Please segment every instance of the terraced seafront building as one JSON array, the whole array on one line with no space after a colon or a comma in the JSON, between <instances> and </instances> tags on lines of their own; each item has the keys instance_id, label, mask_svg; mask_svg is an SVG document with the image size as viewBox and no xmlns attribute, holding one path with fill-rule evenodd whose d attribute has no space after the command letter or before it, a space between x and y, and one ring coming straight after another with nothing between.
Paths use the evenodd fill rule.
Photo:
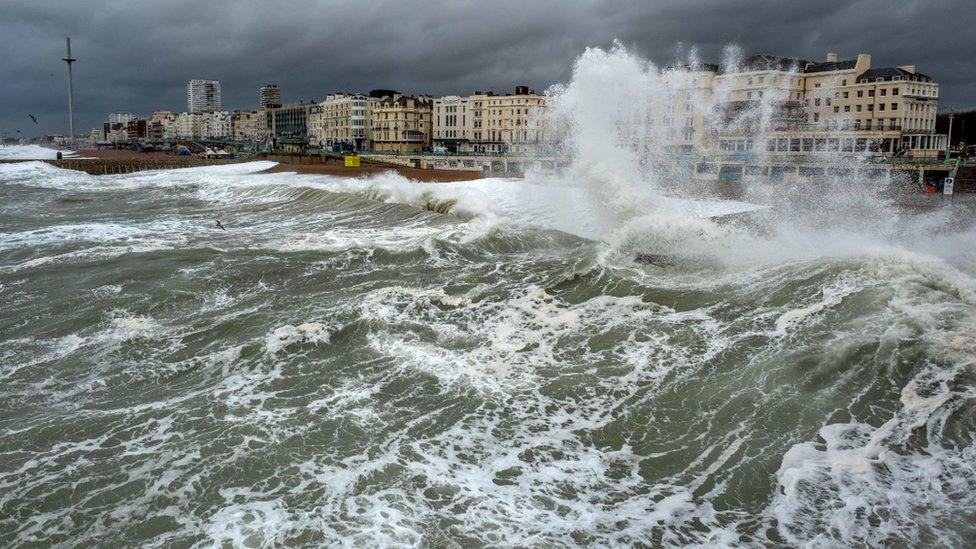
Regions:
<instances>
[{"instance_id":1,"label":"terraced seafront building","mask_svg":"<svg viewBox=\"0 0 976 549\"><path fill-rule=\"evenodd\" d=\"M823 61L760 55L749 57L736 66L701 65L690 69L698 86L679 90L673 111L680 114L664 122L674 125L676 119L681 120L676 128L680 134L674 141L678 149L685 152L703 151L724 153L761 151L780 154L843 153L876 152L893 156L934 157L946 148L948 137L935 133L935 121L938 109L939 85L929 76L918 71L914 65L871 69L871 55L861 53L855 59L839 60L837 54L829 53Z\"/></svg>"},{"instance_id":2,"label":"terraced seafront building","mask_svg":"<svg viewBox=\"0 0 976 549\"><path fill-rule=\"evenodd\" d=\"M367 138L367 130L368 98L362 94L333 93L327 96L326 100L320 103L312 111L309 124L310 140L312 144L321 147L338 150L362 149L366 146Z\"/></svg>"},{"instance_id":3,"label":"terraced seafront building","mask_svg":"<svg viewBox=\"0 0 976 549\"><path fill-rule=\"evenodd\" d=\"M432 99L428 96L408 96L392 90L373 90L367 99L369 149L379 152L389 152L403 154L417 153L431 149L432 121Z\"/></svg>"},{"instance_id":4,"label":"terraced seafront building","mask_svg":"<svg viewBox=\"0 0 976 549\"><path fill-rule=\"evenodd\" d=\"M447 96L433 100L433 120L434 146L453 153L522 154L544 154L551 146L552 137L546 127L545 108L545 97L537 94L525 86L516 86L513 94L496 94L492 92L475 91L471 96Z\"/></svg>"}]
</instances>

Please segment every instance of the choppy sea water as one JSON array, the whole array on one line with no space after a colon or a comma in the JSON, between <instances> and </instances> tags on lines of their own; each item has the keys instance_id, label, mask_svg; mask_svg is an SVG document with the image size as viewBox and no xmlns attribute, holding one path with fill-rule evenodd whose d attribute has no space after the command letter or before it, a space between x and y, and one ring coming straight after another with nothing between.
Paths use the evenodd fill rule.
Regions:
<instances>
[{"instance_id":1,"label":"choppy sea water","mask_svg":"<svg viewBox=\"0 0 976 549\"><path fill-rule=\"evenodd\" d=\"M365 181L257 172L266 165L254 164L97 177L31 163L0 166L0 545L62 545L411 546L740 545L744 546L971 545L976 537L976 237L965 227L908 244L853 235L849 239L772 232L740 233L696 217L662 215L602 241L575 236L605 223L597 206L579 218L558 214L577 199L569 190L501 180L428 187L389 175ZM665 258L658 266L632 262L634 241Z\"/></svg>"}]
</instances>

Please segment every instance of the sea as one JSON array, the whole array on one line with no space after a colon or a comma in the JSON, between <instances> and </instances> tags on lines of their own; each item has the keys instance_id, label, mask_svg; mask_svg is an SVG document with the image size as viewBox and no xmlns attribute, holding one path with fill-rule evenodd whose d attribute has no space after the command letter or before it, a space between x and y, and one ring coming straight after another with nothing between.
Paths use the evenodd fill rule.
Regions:
<instances>
[{"instance_id":1,"label":"sea","mask_svg":"<svg viewBox=\"0 0 976 549\"><path fill-rule=\"evenodd\" d=\"M571 127L579 136L571 170L455 183L419 183L390 172L363 178L268 172L270 161L94 177L36 161L0 164L0 546L333 547L913 547L972 547L976 541L976 233L973 200L932 197L908 207L878 182L855 179L742 183L733 200L690 192L666 170L638 170L609 134L617 121L605 91L655 89L661 73L625 51L591 50L579 58L571 84L557 92L580 116ZM7 147L2 156L36 158L39 151Z\"/></svg>"}]
</instances>

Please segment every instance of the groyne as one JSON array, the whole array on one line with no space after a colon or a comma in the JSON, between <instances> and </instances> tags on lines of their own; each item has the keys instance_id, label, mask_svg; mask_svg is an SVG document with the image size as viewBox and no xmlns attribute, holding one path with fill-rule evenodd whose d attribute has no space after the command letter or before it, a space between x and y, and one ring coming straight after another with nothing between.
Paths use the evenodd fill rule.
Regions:
<instances>
[{"instance_id":1,"label":"groyne","mask_svg":"<svg viewBox=\"0 0 976 549\"><path fill-rule=\"evenodd\" d=\"M0 163L15 163L35 161L44 162L59 168L82 171L92 175L124 174L142 171L184 168L241 162L235 159L206 159L194 157L174 157L156 157L121 159L98 159L78 158L31 160L16 159L0 160Z\"/></svg>"}]
</instances>

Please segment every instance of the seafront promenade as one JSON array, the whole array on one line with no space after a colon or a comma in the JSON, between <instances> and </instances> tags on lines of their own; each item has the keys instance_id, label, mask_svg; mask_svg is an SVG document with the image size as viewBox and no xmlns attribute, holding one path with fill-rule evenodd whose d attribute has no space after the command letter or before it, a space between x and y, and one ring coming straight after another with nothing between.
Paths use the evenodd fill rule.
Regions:
<instances>
[{"instance_id":1,"label":"seafront promenade","mask_svg":"<svg viewBox=\"0 0 976 549\"><path fill-rule=\"evenodd\" d=\"M278 164L267 170L270 173L294 172L305 174L316 174L346 177L363 177L388 172L394 172L408 179L427 182L446 182L471 180L483 177L482 172L466 170L436 169L405 166L363 158L359 166L349 167L345 166L340 155L320 156L263 153L243 158L221 159L209 159L196 156L184 156L160 152L141 152L126 150L112 150L82 149L62 159L0 159L0 163L14 163L40 161L64 169L82 171L92 175L124 174L150 170L175 169L245 162L259 160L270 160Z\"/></svg>"}]
</instances>

